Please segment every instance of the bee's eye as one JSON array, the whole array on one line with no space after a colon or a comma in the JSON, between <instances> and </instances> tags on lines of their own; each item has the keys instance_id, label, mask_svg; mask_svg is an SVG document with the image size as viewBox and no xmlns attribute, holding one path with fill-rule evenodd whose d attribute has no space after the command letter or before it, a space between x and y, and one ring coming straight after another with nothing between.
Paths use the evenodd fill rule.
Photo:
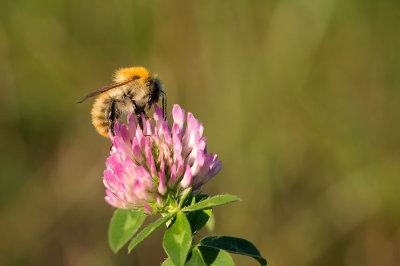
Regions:
<instances>
[{"instance_id":1,"label":"bee's eye","mask_svg":"<svg viewBox=\"0 0 400 266\"><path fill-rule=\"evenodd\" d=\"M157 79L154 83L154 86L157 91L160 91L162 87L162 85L160 81L158 80Z\"/></svg>"},{"instance_id":2,"label":"bee's eye","mask_svg":"<svg viewBox=\"0 0 400 266\"><path fill-rule=\"evenodd\" d=\"M135 75L134 77L133 75L133 79L135 79L133 80L140 79L140 76Z\"/></svg>"}]
</instances>

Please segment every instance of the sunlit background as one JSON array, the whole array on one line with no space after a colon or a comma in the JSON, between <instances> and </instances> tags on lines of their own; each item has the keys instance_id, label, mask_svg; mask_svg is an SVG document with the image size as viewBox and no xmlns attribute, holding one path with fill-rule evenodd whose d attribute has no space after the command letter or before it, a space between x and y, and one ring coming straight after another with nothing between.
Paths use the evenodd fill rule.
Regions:
<instances>
[{"instance_id":1,"label":"sunlit background","mask_svg":"<svg viewBox=\"0 0 400 266\"><path fill-rule=\"evenodd\" d=\"M142 65L159 74L167 90L170 111L173 103L178 103L204 123L209 151L219 153L224 169L203 188L208 194L229 193L241 196L242 202L216 208L216 226L213 233L243 237L253 242L271 265L400 265L400 8L400 1L344 0L175 1L123 0L94 1L82 0L2 0L0 8L0 236L0 265L159 265L165 257L161 246L162 231L149 238L129 256L124 248L118 255L112 254L107 243L107 228L113 209L104 202L102 175L111 142L95 132L90 120L91 101L78 105L74 101L90 92L110 83L112 72L119 67ZM237 265L258 265L254 259L234 256Z\"/></svg>"}]
</instances>

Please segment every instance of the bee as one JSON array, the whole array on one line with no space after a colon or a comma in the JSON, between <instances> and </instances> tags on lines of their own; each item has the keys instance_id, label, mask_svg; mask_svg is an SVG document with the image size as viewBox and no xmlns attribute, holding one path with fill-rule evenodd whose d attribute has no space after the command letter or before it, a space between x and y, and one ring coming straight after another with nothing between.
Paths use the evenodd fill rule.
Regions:
<instances>
[{"instance_id":1,"label":"bee","mask_svg":"<svg viewBox=\"0 0 400 266\"><path fill-rule=\"evenodd\" d=\"M161 82L157 76L151 74L145 67L129 67L118 69L115 73L113 79L114 83L108 86L102 88L89 94L77 101L77 103L81 103L90 97L97 96L91 111L92 118L92 122L99 134L107 137L110 129L114 134L114 124L118 119L126 117L130 113L134 112L137 116L140 127L143 128L143 122L141 116L142 112L147 118L146 109L149 111L152 105L162 99L162 107L164 118L166 120L166 95Z\"/></svg>"}]
</instances>

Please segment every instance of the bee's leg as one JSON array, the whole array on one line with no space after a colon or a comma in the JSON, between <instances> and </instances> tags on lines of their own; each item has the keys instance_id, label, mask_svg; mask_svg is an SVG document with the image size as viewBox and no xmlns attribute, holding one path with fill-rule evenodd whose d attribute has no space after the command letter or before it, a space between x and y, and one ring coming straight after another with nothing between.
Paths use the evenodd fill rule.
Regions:
<instances>
[{"instance_id":1,"label":"bee's leg","mask_svg":"<svg viewBox=\"0 0 400 266\"><path fill-rule=\"evenodd\" d=\"M136 115L138 119L138 123L141 129L143 130L143 123L142 119L141 114L143 111L143 109L138 106L134 100L131 100L134 107L135 115Z\"/></svg>"},{"instance_id":2,"label":"bee's leg","mask_svg":"<svg viewBox=\"0 0 400 266\"><path fill-rule=\"evenodd\" d=\"M142 118L140 114L137 114L138 120L139 125L142 130L143 130L143 122Z\"/></svg>"},{"instance_id":3,"label":"bee's leg","mask_svg":"<svg viewBox=\"0 0 400 266\"><path fill-rule=\"evenodd\" d=\"M161 93L163 93L162 98L162 108L164 120L167 120L167 97L164 91Z\"/></svg>"},{"instance_id":4,"label":"bee's leg","mask_svg":"<svg viewBox=\"0 0 400 266\"><path fill-rule=\"evenodd\" d=\"M110 124L110 129L113 135L115 135L114 128L115 120L117 119L116 108L116 101L112 99L109 112L108 117Z\"/></svg>"}]
</instances>

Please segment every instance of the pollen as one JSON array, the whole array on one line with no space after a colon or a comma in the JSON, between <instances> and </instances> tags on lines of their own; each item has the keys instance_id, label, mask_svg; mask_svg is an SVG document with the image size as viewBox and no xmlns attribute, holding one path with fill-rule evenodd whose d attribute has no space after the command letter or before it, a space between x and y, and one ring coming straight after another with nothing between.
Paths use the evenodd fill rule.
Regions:
<instances>
[{"instance_id":1,"label":"pollen","mask_svg":"<svg viewBox=\"0 0 400 266\"><path fill-rule=\"evenodd\" d=\"M147 81L150 77L151 74L150 73L146 68L142 67L130 67L126 68L121 68L116 71L114 75L114 82L118 82L125 81L125 80L133 78L134 76L138 76L141 79Z\"/></svg>"}]
</instances>

